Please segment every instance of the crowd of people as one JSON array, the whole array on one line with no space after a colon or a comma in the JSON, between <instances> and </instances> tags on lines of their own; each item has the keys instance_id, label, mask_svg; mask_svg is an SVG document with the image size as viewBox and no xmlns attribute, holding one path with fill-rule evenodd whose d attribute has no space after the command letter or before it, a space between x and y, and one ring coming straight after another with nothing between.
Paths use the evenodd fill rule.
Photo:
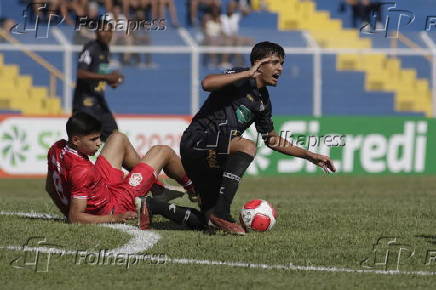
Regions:
<instances>
[{"instance_id":1,"label":"crowd of people","mask_svg":"<svg viewBox=\"0 0 436 290\"><path fill-rule=\"evenodd\" d=\"M33 17L37 16L40 23L49 22L52 14L63 16L65 24L76 27L73 41L77 44L84 44L94 39L95 33L91 30L78 28L79 20L85 18L93 21L103 14L119 23L125 23L121 27L117 26L113 35L112 45L151 45L151 37L148 29L138 29L131 31L127 31L128 21L147 21L151 23L162 18L165 22L165 26L180 27L175 0L20 0L32 11ZM232 0L225 3L220 0L186 0L186 20L187 26L197 27L201 34L200 41L203 45L216 46L235 46L250 45L254 42L248 38L239 35L239 22L241 18L251 12L251 0ZM228 68L234 65L243 65L243 58L239 55L218 55L212 54L205 56L204 64L210 67ZM136 65L146 67L155 67L150 54L145 55L122 53L116 61L123 65ZM169 19L165 18L168 13Z\"/></svg>"},{"instance_id":2,"label":"crowd of people","mask_svg":"<svg viewBox=\"0 0 436 290\"><path fill-rule=\"evenodd\" d=\"M381 0L341 0L340 11L344 12L348 7L351 9L352 21L352 26L355 28L360 28L363 23L370 23L370 18L372 13L376 11L377 21L381 21Z\"/></svg>"}]
</instances>

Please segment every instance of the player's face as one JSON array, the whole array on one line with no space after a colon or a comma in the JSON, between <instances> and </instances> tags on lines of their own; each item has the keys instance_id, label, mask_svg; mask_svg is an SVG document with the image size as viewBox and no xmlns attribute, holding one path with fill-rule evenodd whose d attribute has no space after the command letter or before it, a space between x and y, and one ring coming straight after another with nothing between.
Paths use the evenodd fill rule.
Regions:
<instances>
[{"instance_id":1,"label":"player's face","mask_svg":"<svg viewBox=\"0 0 436 290\"><path fill-rule=\"evenodd\" d=\"M262 65L260 68L262 80L266 87L267 86L277 86L279 77L282 73L283 69L284 59L276 55L272 55L271 57L271 61L268 62Z\"/></svg>"},{"instance_id":2,"label":"player's face","mask_svg":"<svg viewBox=\"0 0 436 290\"><path fill-rule=\"evenodd\" d=\"M104 43L108 45L109 45L112 39L112 26L108 25L107 25L104 30L98 31L97 32L97 37L99 41Z\"/></svg>"},{"instance_id":3,"label":"player's face","mask_svg":"<svg viewBox=\"0 0 436 290\"><path fill-rule=\"evenodd\" d=\"M76 147L78 151L85 155L92 156L98 151L101 144L100 133L92 133L92 134L80 136L74 136L73 139L73 143Z\"/></svg>"}]
</instances>

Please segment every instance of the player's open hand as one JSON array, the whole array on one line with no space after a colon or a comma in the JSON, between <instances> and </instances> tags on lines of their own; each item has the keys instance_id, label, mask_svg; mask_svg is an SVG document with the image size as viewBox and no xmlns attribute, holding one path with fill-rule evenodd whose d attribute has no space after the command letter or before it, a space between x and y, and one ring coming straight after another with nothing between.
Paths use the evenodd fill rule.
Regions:
<instances>
[{"instance_id":1,"label":"player's open hand","mask_svg":"<svg viewBox=\"0 0 436 290\"><path fill-rule=\"evenodd\" d=\"M119 223L123 223L129 220L135 219L137 216L136 212L130 211L124 213L115 215L115 222Z\"/></svg>"},{"instance_id":2,"label":"player's open hand","mask_svg":"<svg viewBox=\"0 0 436 290\"><path fill-rule=\"evenodd\" d=\"M333 163L328 156L313 153L309 158L308 160L320 167L327 173L331 173L336 172L336 169Z\"/></svg>"},{"instance_id":3,"label":"player's open hand","mask_svg":"<svg viewBox=\"0 0 436 290\"><path fill-rule=\"evenodd\" d=\"M255 78L261 74L261 73L259 70L260 66L269 62L272 60L272 57L268 57L261 60L257 60L254 65L250 68L249 73L250 73L250 77Z\"/></svg>"}]
</instances>

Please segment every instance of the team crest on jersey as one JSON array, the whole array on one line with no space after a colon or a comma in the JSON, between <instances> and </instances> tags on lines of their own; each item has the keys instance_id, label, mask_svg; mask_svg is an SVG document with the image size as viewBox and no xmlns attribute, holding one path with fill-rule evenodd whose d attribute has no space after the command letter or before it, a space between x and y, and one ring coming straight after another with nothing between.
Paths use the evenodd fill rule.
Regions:
<instances>
[{"instance_id":1,"label":"team crest on jersey","mask_svg":"<svg viewBox=\"0 0 436 290\"><path fill-rule=\"evenodd\" d=\"M236 111L236 115L238 122L243 123L250 123L253 119L254 118L253 114L250 109L243 105L240 105Z\"/></svg>"},{"instance_id":2,"label":"team crest on jersey","mask_svg":"<svg viewBox=\"0 0 436 290\"><path fill-rule=\"evenodd\" d=\"M251 94L247 94L246 97L252 102L254 102L254 98Z\"/></svg>"},{"instance_id":3,"label":"team crest on jersey","mask_svg":"<svg viewBox=\"0 0 436 290\"><path fill-rule=\"evenodd\" d=\"M129 185L134 187L140 185L143 178L141 173L132 173L132 174L129 179Z\"/></svg>"},{"instance_id":4,"label":"team crest on jersey","mask_svg":"<svg viewBox=\"0 0 436 290\"><path fill-rule=\"evenodd\" d=\"M94 105L94 102L93 98L91 98L87 97L89 98L84 98L83 101L83 105L89 107Z\"/></svg>"}]
</instances>

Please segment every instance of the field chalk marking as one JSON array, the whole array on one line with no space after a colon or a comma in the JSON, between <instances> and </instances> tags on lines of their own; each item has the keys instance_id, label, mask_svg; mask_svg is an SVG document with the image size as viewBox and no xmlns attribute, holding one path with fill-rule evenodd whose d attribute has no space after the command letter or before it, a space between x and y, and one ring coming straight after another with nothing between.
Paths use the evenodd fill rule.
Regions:
<instances>
[{"instance_id":1,"label":"field chalk marking","mask_svg":"<svg viewBox=\"0 0 436 290\"><path fill-rule=\"evenodd\" d=\"M165 263L178 264L205 265L224 266L255 269L276 270L306 271L323 272L350 273L367 273L383 275L405 275L428 276L435 276L436 272L422 271L406 271L361 269L340 268L336 267L310 266L300 266L291 264L285 265L278 265L258 264L239 262L205 260L178 258L170 258L166 257ZM141 252L151 248L158 242L161 236L151 231L142 231L130 225L118 224L111 225L107 224L102 224L102 226L122 231L132 236L128 243L120 247L107 251L107 255L112 254L122 253L130 255ZM23 246L6 246L0 248L19 251L38 251L44 253L74 254L78 251L56 249L58 248L38 247L30 247L23 249ZM63 219L61 216L41 213L11 212L0 211L0 215L8 215L25 217L38 219L57 220ZM137 258L141 259L144 255L137 254Z\"/></svg>"},{"instance_id":2,"label":"field chalk marking","mask_svg":"<svg viewBox=\"0 0 436 290\"><path fill-rule=\"evenodd\" d=\"M158 242L161 237L156 233L152 231L144 231L140 230L136 227L130 225L120 224L102 224L98 226L106 227L121 231L129 234L131 238L128 243L118 248L113 249L107 252L108 255L113 253L115 255L119 253L126 254L134 254L145 251L150 249ZM0 215L10 215L30 218L52 220L61 220L65 219L61 216L41 213L37 213L31 212L32 213L18 212L10 212L0 211ZM71 254L71 251L62 251L56 253L60 253ZM43 247L41 248L42 252L48 250ZM22 251L23 247L20 248ZM37 250L35 247L35 251Z\"/></svg>"}]
</instances>

